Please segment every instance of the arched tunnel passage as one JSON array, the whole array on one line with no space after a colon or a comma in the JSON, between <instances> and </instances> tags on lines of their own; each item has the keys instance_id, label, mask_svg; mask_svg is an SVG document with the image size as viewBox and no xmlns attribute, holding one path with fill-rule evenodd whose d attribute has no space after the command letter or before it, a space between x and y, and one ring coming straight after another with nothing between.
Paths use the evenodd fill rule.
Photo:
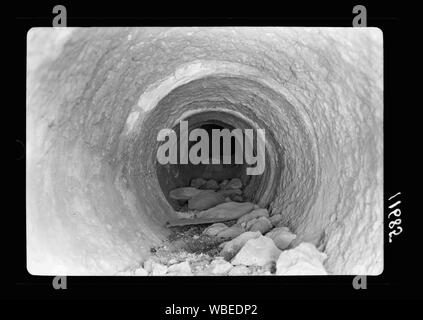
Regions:
<instances>
[{"instance_id":1,"label":"arched tunnel passage","mask_svg":"<svg viewBox=\"0 0 423 320\"><path fill-rule=\"evenodd\" d=\"M382 44L380 31L372 28L345 29L257 28L129 28L72 29L67 30L31 29L28 35L27 146L27 218L28 270L35 274L110 274L147 258L151 248L167 238L169 231L164 224L176 213L166 194L179 182L156 162L157 136L160 129L173 128L183 119L189 119L192 126L216 125L229 128L264 128L266 132L266 165L263 175L249 178L249 199L275 213L281 213L284 221L301 239L319 246L328 256L324 266L333 274L379 274L383 267L382 195ZM190 178L181 167L174 167L174 172ZM245 166L235 173L242 176Z\"/></svg>"},{"instance_id":2,"label":"arched tunnel passage","mask_svg":"<svg viewBox=\"0 0 423 320\"><path fill-rule=\"evenodd\" d=\"M180 156L178 152L178 163L162 165L157 162L157 176L162 191L168 201L176 211L182 209L176 200L172 200L169 196L169 192L176 188L189 186L191 181L197 178L210 179L214 179L220 182L237 178L241 180L244 186L244 191L245 199L254 203L259 203L264 207L268 206L275 194L275 190L281 175L281 166L275 167L274 163L269 160L269 155L265 164L263 173L259 175L247 175L247 164L245 158L242 164L235 164L235 150L237 142L235 138L231 138L231 161L228 165L223 163L223 152L220 155L219 164L212 164L212 130L216 129L220 130L225 129L229 130L240 129L255 129L252 125L245 121L230 113L213 111L201 111L181 120L188 122L188 127L189 133L193 130L199 128L207 130L209 137L209 164L192 164L189 160L187 164L180 164ZM266 152L272 151L276 142L270 134ZM180 142L179 123L172 128L178 134L178 146ZM188 150L198 141L190 141L188 146ZM223 140L220 141L221 149L223 150ZM212 110L216 104L212 103ZM255 154L258 153L255 147ZM264 193L268 190L266 196ZM244 141L242 143L244 149Z\"/></svg>"}]
</instances>

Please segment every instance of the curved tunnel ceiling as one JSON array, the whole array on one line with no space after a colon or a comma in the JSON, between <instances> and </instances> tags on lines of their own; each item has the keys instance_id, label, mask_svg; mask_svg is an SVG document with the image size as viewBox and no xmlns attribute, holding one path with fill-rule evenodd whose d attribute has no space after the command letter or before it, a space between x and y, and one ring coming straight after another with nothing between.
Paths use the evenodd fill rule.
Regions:
<instances>
[{"instance_id":1,"label":"curved tunnel ceiling","mask_svg":"<svg viewBox=\"0 0 423 320\"><path fill-rule=\"evenodd\" d=\"M267 28L104 28L100 29L73 29L64 33L58 30L31 29L28 38L28 48L50 38L49 55L28 54L27 160L28 230L28 269L35 274L110 274L135 261L144 260L151 247L161 242L169 234L163 224L175 213L159 183L156 158L157 134L160 129L173 127L183 119L201 119L201 114L235 127L266 128L266 168L264 176L255 180L253 199L273 212L281 213L286 224L296 232L301 240L314 243L329 255L325 266L334 274L379 274L383 268L382 213L382 37L379 30L370 28L347 29Z\"/></svg>"}]
</instances>

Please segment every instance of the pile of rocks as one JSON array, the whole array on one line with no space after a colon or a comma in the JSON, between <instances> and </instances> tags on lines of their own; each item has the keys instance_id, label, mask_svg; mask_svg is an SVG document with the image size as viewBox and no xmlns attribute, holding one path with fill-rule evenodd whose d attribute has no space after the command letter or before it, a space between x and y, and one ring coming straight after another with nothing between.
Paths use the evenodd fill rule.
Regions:
<instances>
[{"instance_id":1,"label":"pile of rocks","mask_svg":"<svg viewBox=\"0 0 423 320\"><path fill-rule=\"evenodd\" d=\"M203 210L196 213L197 218L206 217L225 217L232 220L226 223L220 222L209 225L204 228L200 236L196 235L197 239L201 236L219 240L218 255L213 257L206 254L198 254L178 253L176 257L171 258L167 256L158 258L158 255L151 257L141 265L128 273L134 275L270 275L323 275L327 273L323 265L326 255L318 250L313 244L307 243L294 244L293 240L297 237L288 227L283 225L282 214L269 215L268 210L248 202L223 202L213 206L206 200L203 204L208 203L211 207L195 205ZM196 195L200 195L201 189L194 187L188 187L193 189L178 191L180 200L185 193L185 201L189 201L195 198L193 190L200 190ZM234 184L236 188L223 189L218 187L222 190L240 190L242 185ZM232 180L225 185L231 185ZM207 196L202 199L209 199Z\"/></svg>"},{"instance_id":2,"label":"pile of rocks","mask_svg":"<svg viewBox=\"0 0 423 320\"><path fill-rule=\"evenodd\" d=\"M280 250L269 237L261 235L259 231L254 232L248 231L228 242L223 245L221 255L213 258L203 254L186 254L177 258L168 259L167 261L161 261L153 256L135 268L118 273L120 275L143 276L190 276L194 275L201 276L211 276L216 275L220 276L229 275L241 276L242 275L326 275L327 273L323 265L326 255L317 250L315 246L309 243L301 243L297 247L285 250Z\"/></svg>"},{"instance_id":3,"label":"pile of rocks","mask_svg":"<svg viewBox=\"0 0 423 320\"><path fill-rule=\"evenodd\" d=\"M294 244L293 240L298 237L284 224L282 215L274 213L270 215L267 209L250 202L244 202L243 185L240 179L223 180L219 183L213 179L207 180L200 178L192 179L189 187L178 188L171 191L169 196L180 204L189 214L183 218L182 228L190 227L188 231L176 233L179 234L169 246L178 247L176 243L183 243L175 252L164 246L155 252L148 260L133 268L119 273L127 275L174 275L178 276L197 275L298 275L313 274L322 275L327 273L323 265L326 255L318 250L313 244L307 243ZM193 235L192 230L197 233Z\"/></svg>"},{"instance_id":4,"label":"pile of rocks","mask_svg":"<svg viewBox=\"0 0 423 320\"><path fill-rule=\"evenodd\" d=\"M178 202L181 207L180 211L197 210L206 210L222 203L227 202L241 202L245 201L242 189L243 185L240 179L236 178L229 180L224 180L219 183L215 180L212 179L208 180L201 178L196 178L191 181L191 186L174 189L169 194L170 198L178 201Z\"/></svg>"}]
</instances>

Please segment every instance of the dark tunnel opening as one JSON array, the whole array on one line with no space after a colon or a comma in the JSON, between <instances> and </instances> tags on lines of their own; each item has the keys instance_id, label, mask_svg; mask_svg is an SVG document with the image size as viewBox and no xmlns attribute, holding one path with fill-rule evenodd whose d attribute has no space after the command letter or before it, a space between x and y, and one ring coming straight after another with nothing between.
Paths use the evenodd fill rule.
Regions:
<instances>
[{"instance_id":1,"label":"dark tunnel opening","mask_svg":"<svg viewBox=\"0 0 423 320\"><path fill-rule=\"evenodd\" d=\"M188 135L194 130L199 128L204 129L208 132L209 140L209 164L192 164L189 159L187 164L180 164L180 148L178 148L178 164L168 164L162 165L156 161L156 168L157 178L163 193L170 205L176 210L187 210L177 201L170 198L169 194L171 190L178 188L190 186L190 182L194 179L201 178L207 180L212 179L219 183L236 178L241 180L243 187L244 200L249 202L258 203L262 200L261 204L266 207L272 200L274 193L263 198L264 189L274 189L279 180L277 178L280 174L275 177L276 179L271 178L271 170L276 169L270 163L268 154L269 150L266 150L267 157L265 157L266 165L263 173L259 175L247 175L247 167L251 167L245 160L245 156L243 155L244 160L242 164L237 164L235 160L235 152L238 142L243 146L241 150L245 150L245 131L242 131L242 142L237 141L233 135L231 138L231 155L229 164L225 164L223 160L223 152L220 152L219 164L213 163L212 144L212 129L219 130L226 129L230 131L236 128L249 129L253 129L252 125L236 116L229 113L213 111L203 111L190 116L182 120L188 122ZM177 145L180 146L180 128L179 123L172 127L178 138ZM254 140L253 154L257 156L257 140ZM189 151L197 141L189 141L188 149ZM275 142L271 138L268 142L268 149ZM220 150L223 150L223 139L220 139ZM255 132L254 139L258 139ZM278 165L277 170L282 170ZM272 138L271 133L268 137ZM158 143L159 146L164 143Z\"/></svg>"},{"instance_id":2,"label":"dark tunnel opening","mask_svg":"<svg viewBox=\"0 0 423 320\"><path fill-rule=\"evenodd\" d=\"M245 186L249 184L251 177L247 176L246 171L246 163L240 164L235 164L235 155L236 141L235 137L231 137L231 163L227 164L223 163L223 151L220 155L218 164L213 162L212 130L222 130L224 129L233 130L234 127L220 120L206 119L207 115L203 115L199 117L190 117L185 120L189 122L189 128L188 135L195 129L203 129L207 132L209 139L208 148L209 152L208 157L208 164L198 163L193 164L189 158L187 164L181 164L181 148L178 148L178 164L169 164L163 165L157 162L157 168L156 170L159 183L166 198L175 210L181 210L182 208L178 201L170 198L168 193L173 189L190 186L191 180L200 178L206 180L212 179L219 183L239 177ZM188 153L190 153L193 146L201 140L199 136L195 141L188 140ZM177 145L180 146L180 132L178 123L173 129L176 133L178 138ZM220 150L223 150L223 139L220 139Z\"/></svg>"}]
</instances>

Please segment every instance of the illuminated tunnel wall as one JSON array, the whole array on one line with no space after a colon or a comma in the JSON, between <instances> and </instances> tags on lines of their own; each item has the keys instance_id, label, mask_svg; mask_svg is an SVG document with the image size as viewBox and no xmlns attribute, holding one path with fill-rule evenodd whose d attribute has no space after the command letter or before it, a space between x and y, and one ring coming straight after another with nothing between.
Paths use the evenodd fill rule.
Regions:
<instances>
[{"instance_id":1,"label":"illuminated tunnel wall","mask_svg":"<svg viewBox=\"0 0 423 320\"><path fill-rule=\"evenodd\" d=\"M28 32L27 118L27 217L28 269L32 274L113 274L148 257L150 248L160 243L169 233L164 224L175 215L160 178L176 185L178 180L171 174L167 176L156 160L157 134L162 128L173 128L182 119L191 119L194 125L207 120L219 121L229 127L246 128L262 128L266 130L266 168L262 176L251 177L247 189L249 198L275 213L282 213L285 224L298 234L298 240L312 242L329 256L324 265L333 274L380 274L383 269L383 157L383 94L382 33L372 28L36 28Z\"/></svg>"}]
</instances>

